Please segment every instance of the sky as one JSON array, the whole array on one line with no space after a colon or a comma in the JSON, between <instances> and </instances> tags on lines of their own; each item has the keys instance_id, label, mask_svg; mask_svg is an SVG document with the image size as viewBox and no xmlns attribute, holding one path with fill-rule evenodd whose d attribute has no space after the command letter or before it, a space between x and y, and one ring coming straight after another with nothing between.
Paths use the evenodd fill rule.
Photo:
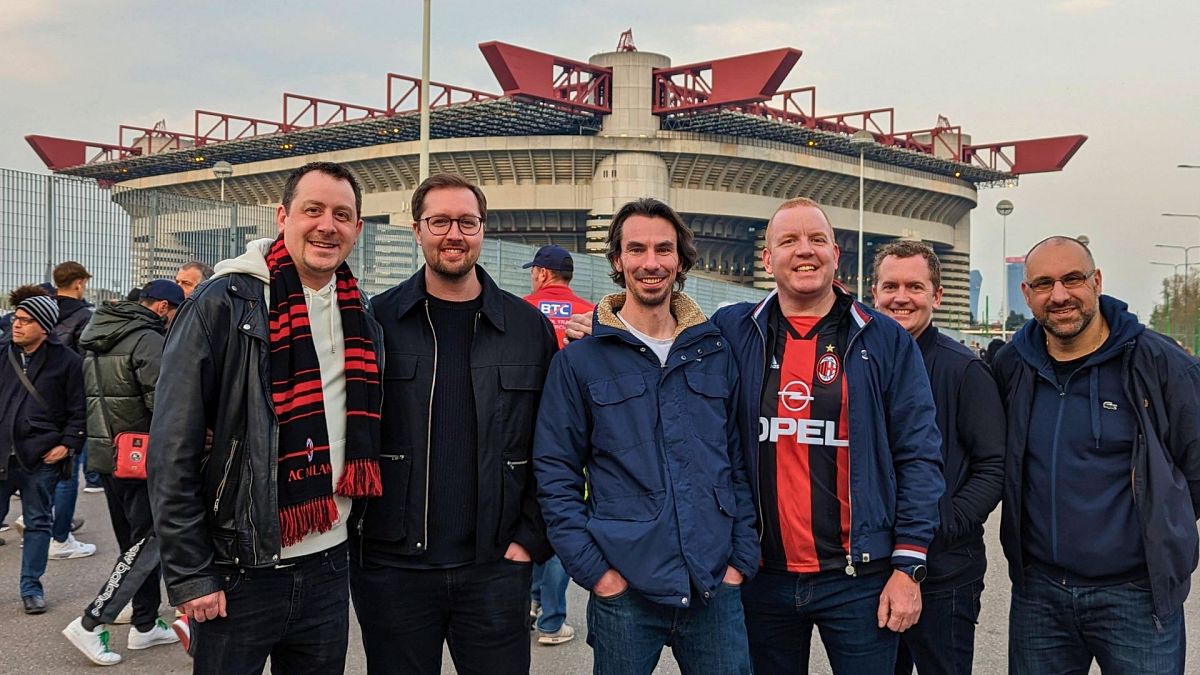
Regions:
<instances>
[{"instance_id":1,"label":"sky","mask_svg":"<svg viewBox=\"0 0 1200 675\"><path fill-rule=\"evenodd\" d=\"M1005 254L1018 255L1049 234L1089 235L1107 293L1123 299L1146 320L1169 269L1149 262L1182 263L1184 252L1154 245L1198 246L1191 258L1200 262L1200 218L1161 218L1161 212L1200 213L1200 169L1177 169L1178 164L1200 164L1200 3L1193 1L1056 0L992 2L818 1L528 0L509 3L433 0L431 79L498 93L499 89L476 45L494 39L578 60L615 49L621 31L632 27L638 49L669 55L676 65L783 47L805 52L783 87L817 86L817 114L894 106L897 130L930 128L943 114L978 143L1083 133L1090 138L1062 172L1023 176L1017 188L981 190L972 218L972 266L981 270L994 314L999 306L1002 247L998 200L1012 200ZM384 107L386 72L420 75L421 2L412 0L334 3L305 0L171 3L135 0L4 0L0 20L0 167L44 172L44 167L22 138L30 133L115 143L119 124L148 126L165 119L168 129L191 133L195 108L280 119L283 91Z\"/></svg>"}]
</instances>

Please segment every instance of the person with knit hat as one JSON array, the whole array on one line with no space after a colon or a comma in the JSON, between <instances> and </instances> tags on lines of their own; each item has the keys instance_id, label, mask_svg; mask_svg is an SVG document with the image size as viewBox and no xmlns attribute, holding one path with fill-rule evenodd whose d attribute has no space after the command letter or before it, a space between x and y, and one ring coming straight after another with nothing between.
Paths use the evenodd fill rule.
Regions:
<instances>
[{"instance_id":1,"label":"person with knit hat","mask_svg":"<svg viewBox=\"0 0 1200 675\"><path fill-rule=\"evenodd\" d=\"M1 498L6 501L13 490L21 491L24 526L20 592L26 614L42 614L46 608L41 577L45 572L51 540L52 494L63 466L69 466L85 441L86 421L81 359L74 351L52 338L60 309L55 300L36 287L30 287L13 312L11 334L0 345L5 363L0 363L0 470Z\"/></svg>"}]
</instances>

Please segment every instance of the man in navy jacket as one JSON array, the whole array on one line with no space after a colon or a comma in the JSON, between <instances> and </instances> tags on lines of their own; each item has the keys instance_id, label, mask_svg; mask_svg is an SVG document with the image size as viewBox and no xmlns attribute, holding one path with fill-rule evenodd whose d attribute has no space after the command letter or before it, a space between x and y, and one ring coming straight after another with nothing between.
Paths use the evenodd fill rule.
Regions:
<instances>
[{"instance_id":1,"label":"man in navy jacket","mask_svg":"<svg viewBox=\"0 0 1200 675\"><path fill-rule=\"evenodd\" d=\"M933 310L940 306L942 294L940 261L931 247L920 241L900 240L879 248L874 259L873 295L875 307L894 319L912 335L920 349L933 392L942 439L943 474L947 489L939 504L940 524L928 554L928 576L922 584L922 619L902 635L896 673L910 675L915 664L922 675L967 674L972 672L975 628L980 610L980 598L987 564L982 525L1000 500L1004 479L1004 412L995 381L977 353L942 333L933 324Z\"/></svg>"},{"instance_id":2,"label":"man in navy jacket","mask_svg":"<svg viewBox=\"0 0 1200 675\"><path fill-rule=\"evenodd\" d=\"M1010 617L1009 660L1011 673L1086 672L1094 658L1104 672L1184 673L1185 633L1182 609L1198 559L1196 516L1200 511L1200 364L1167 338L1144 328L1123 302L1102 294L1102 275L1086 245L1058 235L1036 244L1027 256L1022 292L1034 316L996 356L993 368L1007 407L1007 460L1001 538L1013 583Z\"/></svg>"},{"instance_id":3,"label":"man in navy jacket","mask_svg":"<svg viewBox=\"0 0 1200 675\"><path fill-rule=\"evenodd\" d=\"M626 291L605 297L595 309L595 337L570 345L554 357L545 385L535 436L534 457L539 497L551 542L569 574L592 593L588 609L588 641L594 651L594 673L651 673L667 643L685 672L731 675L751 672L739 586L758 569L759 548L754 526L755 515L736 423L737 366L724 339L691 299L678 291L698 255L691 234L670 206L650 198L626 204L613 218L608 237L608 257L613 268L612 279Z\"/></svg>"}]
</instances>

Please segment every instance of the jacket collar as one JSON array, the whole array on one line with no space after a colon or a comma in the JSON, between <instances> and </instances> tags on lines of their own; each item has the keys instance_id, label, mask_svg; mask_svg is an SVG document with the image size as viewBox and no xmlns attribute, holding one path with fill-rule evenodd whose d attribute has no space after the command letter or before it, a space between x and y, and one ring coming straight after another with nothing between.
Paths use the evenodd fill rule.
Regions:
<instances>
[{"instance_id":1,"label":"jacket collar","mask_svg":"<svg viewBox=\"0 0 1200 675\"><path fill-rule=\"evenodd\" d=\"M481 295L481 313L498 331L505 331L505 323L502 292L480 264L475 264L475 270L482 288ZM425 276L426 267L422 265L414 275L400 285L397 290L397 316L403 316L425 302L427 295Z\"/></svg>"},{"instance_id":2,"label":"jacket collar","mask_svg":"<svg viewBox=\"0 0 1200 675\"><path fill-rule=\"evenodd\" d=\"M931 322L927 328L916 338L916 342L922 353L923 357L927 362L935 347L937 342L939 332L934 324Z\"/></svg>"},{"instance_id":3,"label":"jacket collar","mask_svg":"<svg viewBox=\"0 0 1200 675\"><path fill-rule=\"evenodd\" d=\"M671 312L678 323L672 338L677 339L682 333L690 328L704 324L707 320L697 303L682 292L673 292L671 296ZM626 292L621 292L605 296L596 306L595 314L597 323L604 327L619 331L628 333L627 327L616 314L626 302Z\"/></svg>"},{"instance_id":4,"label":"jacket collar","mask_svg":"<svg viewBox=\"0 0 1200 675\"><path fill-rule=\"evenodd\" d=\"M763 335L766 335L771 311L779 304L778 289L773 289L754 309L750 316L751 320L757 323ZM853 300L848 311L856 328L863 328L874 319L877 313L857 300ZM834 282L833 289L838 298L852 298L852 294L838 283Z\"/></svg>"}]
</instances>

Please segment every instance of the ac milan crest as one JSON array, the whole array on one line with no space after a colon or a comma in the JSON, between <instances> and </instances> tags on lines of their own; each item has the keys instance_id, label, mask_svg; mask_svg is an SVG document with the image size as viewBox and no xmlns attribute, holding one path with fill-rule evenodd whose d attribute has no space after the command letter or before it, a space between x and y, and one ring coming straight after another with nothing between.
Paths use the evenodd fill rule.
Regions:
<instances>
[{"instance_id":1,"label":"ac milan crest","mask_svg":"<svg viewBox=\"0 0 1200 675\"><path fill-rule=\"evenodd\" d=\"M835 353L826 353L819 358L815 370L818 381L823 384L827 385L833 382L838 376L840 372L840 361Z\"/></svg>"}]
</instances>

